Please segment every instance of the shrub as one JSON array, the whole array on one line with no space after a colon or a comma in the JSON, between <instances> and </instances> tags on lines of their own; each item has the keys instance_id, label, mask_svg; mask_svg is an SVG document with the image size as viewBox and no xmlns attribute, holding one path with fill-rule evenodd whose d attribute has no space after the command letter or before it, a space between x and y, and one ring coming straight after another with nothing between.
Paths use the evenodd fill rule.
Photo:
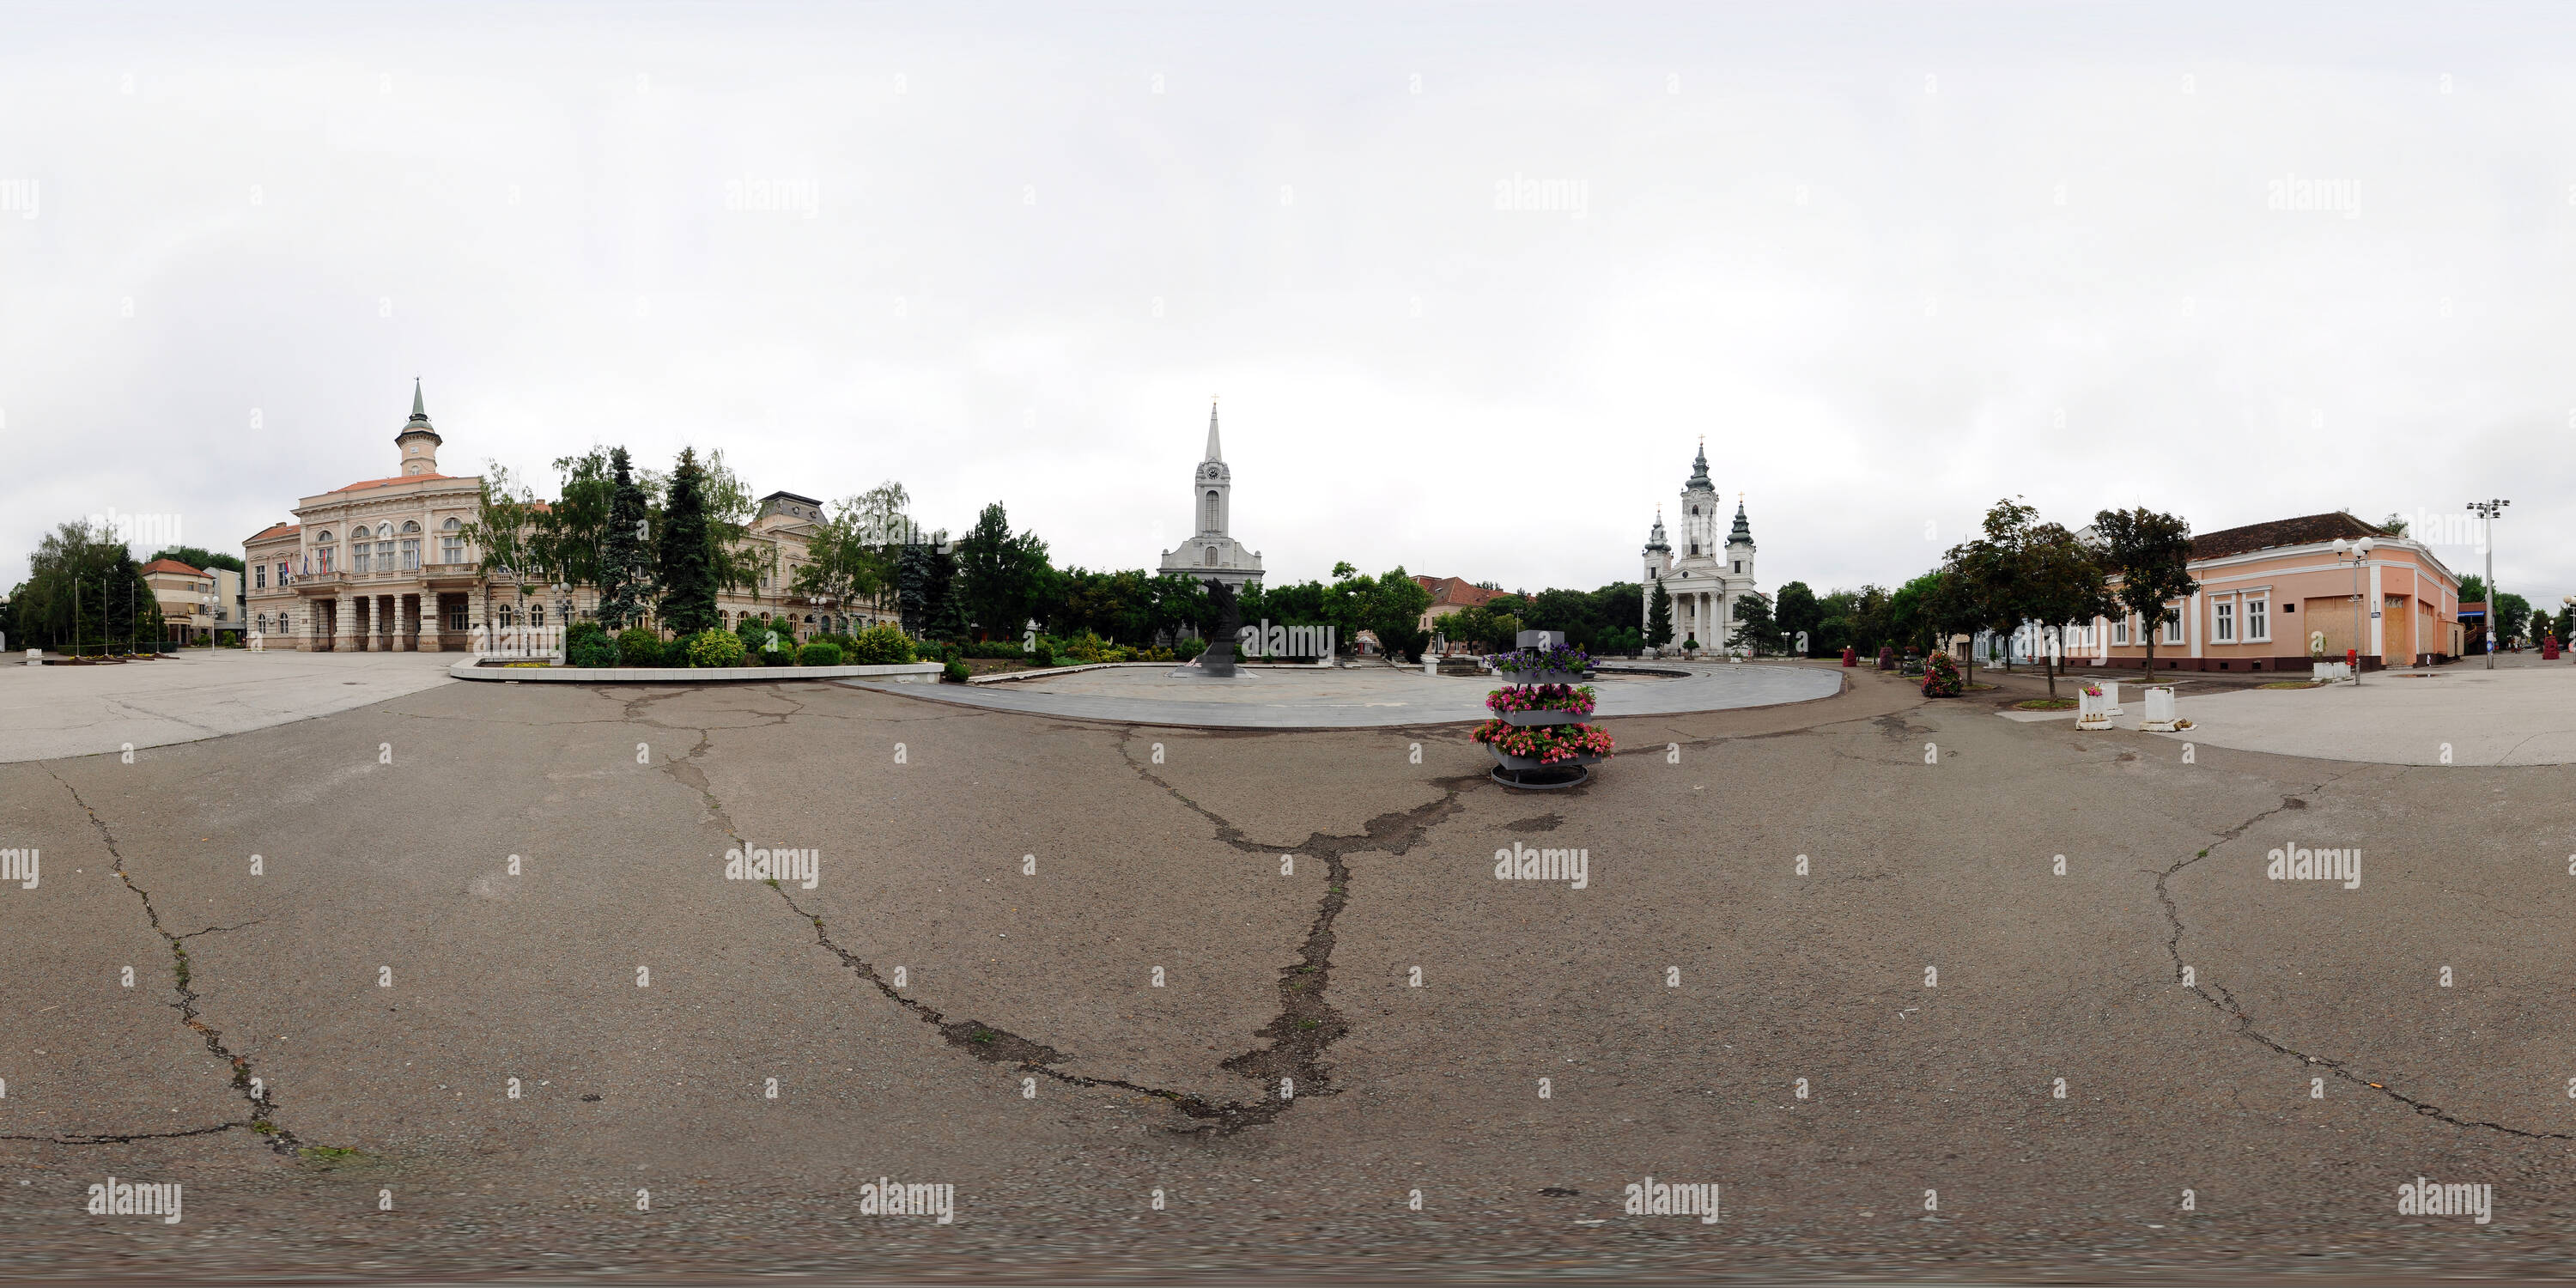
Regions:
<instances>
[{"instance_id":1,"label":"shrub","mask_svg":"<svg viewBox=\"0 0 2576 1288\"><path fill-rule=\"evenodd\" d=\"M856 638L850 662L860 665L886 665L910 663L916 660L913 643L897 626L880 625L861 632Z\"/></svg>"},{"instance_id":2,"label":"shrub","mask_svg":"<svg viewBox=\"0 0 2576 1288\"><path fill-rule=\"evenodd\" d=\"M742 640L736 635L710 628L689 637L683 643L683 651L690 666L707 668L740 666L744 664L747 654Z\"/></svg>"},{"instance_id":3,"label":"shrub","mask_svg":"<svg viewBox=\"0 0 2576 1288\"><path fill-rule=\"evenodd\" d=\"M1927 697L1952 697L1961 694L1960 674L1955 664L1946 652L1933 652L1926 661L1921 690Z\"/></svg>"},{"instance_id":4,"label":"shrub","mask_svg":"<svg viewBox=\"0 0 2576 1288\"><path fill-rule=\"evenodd\" d=\"M1178 660L1184 662L1191 661L1205 651L1208 643L1204 640L1194 636L1181 639L1172 650L1173 656Z\"/></svg>"},{"instance_id":5,"label":"shrub","mask_svg":"<svg viewBox=\"0 0 2576 1288\"><path fill-rule=\"evenodd\" d=\"M803 666L837 666L842 664L843 652L839 644L826 640L817 640L806 644L798 651L797 662Z\"/></svg>"},{"instance_id":6,"label":"shrub","mask_svg":"<svg viewBox=\"0 0 2576 1288\"><path fill-rule=\"evenodd\" d=\"M629 627L616 637L617 652L621 665L629 667L656 667L666 665L669 659L664 645L655 631L641 627Z\"/></svg>"},{"instance_id":7,"label":"shrub","mask_svg":"<svg viewBox=\"0 0 2576 1288\"><path fill-rule=\"evenodd\" d=\"M968 680L969 671L962 661L953 660L946 663L943 673L943 679L948 682L964 683Z\"/></svg>"},{"instance_id":8,"label":"shrub","mask_svg":"<svg viewBox=\"0 0 2576 1288\"><path fill-rule=\"evenodd\" d=\"M605 639L608 633L596 620L583 620L576 622L567 628L565 635L567 646L582 639L595 637Z\"/></svg>"},{"instance_id":9,"label":"shrub","mask_svg":"<svg viewBox=\"0 0 2576 1288\"><path fill-rule=\"evenodd\" d=\"M618 647L606 636L605 632L595 628L590 634L569 637L566 647L566 661L569 666L585 668L613 668L619 664Z\"/></svg>"}]
</instances>

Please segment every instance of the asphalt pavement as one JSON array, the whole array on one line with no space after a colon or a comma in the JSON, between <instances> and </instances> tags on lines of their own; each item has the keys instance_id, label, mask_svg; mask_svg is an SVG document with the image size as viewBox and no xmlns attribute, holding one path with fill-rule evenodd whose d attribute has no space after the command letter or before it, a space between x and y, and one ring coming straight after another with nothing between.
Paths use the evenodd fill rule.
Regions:
<instances>
[{"instance_id":1,"label":"asphalt pavement","mask_svg":"<svg viewBox=\"0 0 2576 1288\"><path fill-rule=\"evenodd\" d=\"M1994 719L1992 703L1926 701L1897 679L1860 672L1847 693L1786 706L1606 719L1620 752L1580 789L1514 793L1455 724L1302 732L1154 728L971 708L823 682L712 689L441 685L317 717L154 750L0 764L0 848L40 851L36 881L0 883L0 1274L600 1278L793 1271L856 1278L1636 1277L2054 1279L2565 1275L2575 1116L2562 965L2576 880L2576 769L2343 763ZM107 1179L182 1186L183 1219L86 1211ZM2489 1185L2489 1219L2400 1211L2401 1184ZM1624 1210L1649 1183L1717 1186L1716 1218ZM2358 851L2356 881L2267 874L2273 852ZM951 1217L874 1211L877 1181L951 1188L897 1191Z\"/></svg>"}]
</instances>

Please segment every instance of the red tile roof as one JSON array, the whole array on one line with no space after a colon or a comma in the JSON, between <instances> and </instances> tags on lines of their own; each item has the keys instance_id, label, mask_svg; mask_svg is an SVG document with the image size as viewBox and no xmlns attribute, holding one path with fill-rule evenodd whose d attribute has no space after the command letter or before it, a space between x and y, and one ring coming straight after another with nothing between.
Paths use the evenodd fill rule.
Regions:
<instances>
[{"instance_id":1,"label":"red tile roof","mask_svg":"<svg viewBox=\"0 0 2576 1288\"><path fill-rule=\"evenodd\" d=\"M198 577L204 577L208 573L177 560L166 558L152 560L141 568L141 573L146 575L160 573Z\"/></svg>"},{"instance_id":2,"label":"red tile roof","mask_svg":"<svg viewBox=\"0 0 2576 1288\"><path fill-rule=\"evenodd\" d=\"M246 539L246 542L254 542L300 531L300 524L278 523Z\"/></svg>"},{"instance_id":3,"label":"red tile roof","mask_svg":"<svg viewBox=\"0 0 2576 1288\"><path fill-rule=\"evenodd\" d=\"M2196 536L2193 540L2192 559L2201 560L2224 558L2269 548L2312 544L2363 537L2386 539L2389 534L2346 513L2336 512L2254 524Z\"/></svg>"},{"instance_id":4,"label":"red tile roof","mask_svg":"<svg viewBox=\"0 0 2576 1288\"><path fill-rule=\"evenodd\" d=\"M1431 592L1433 605L1452 604L1463 606L1480 606L1508 592L1483 588L1456 577L1434 578L1415 574L1414 580Z\"/></svg>"}]
</instances>

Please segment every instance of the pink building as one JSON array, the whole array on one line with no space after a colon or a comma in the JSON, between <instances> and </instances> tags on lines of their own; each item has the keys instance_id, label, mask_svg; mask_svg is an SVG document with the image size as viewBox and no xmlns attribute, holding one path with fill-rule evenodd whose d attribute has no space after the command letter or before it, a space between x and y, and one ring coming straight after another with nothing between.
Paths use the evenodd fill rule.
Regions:
<instances>
[{"instance_id":1,"label":"pink building","mask_svg":"<svg viewBox=\"0 0 2576 1288\"><path fill-rule=\"evenodd\" d=\"M2420 542L2390 536L2346 513L2328 513L2252 525L2196 536L2189 570L2201 587L2186 600L2174 601L2154 643L2158 670L2308 671L2315 660L2343 660L2347 649L2358 649L2364 669L2426 664L2458 657L2463 649L2457 577ZM2088 638L2071 639L2066 652L2071 663L2143 668L2146 626L2134 614L2125 619L2097 618ZM2337 539L2350 543L2366 536L2375 544L2366 554L2333 549Z\"/></svg>"}]
</instances>

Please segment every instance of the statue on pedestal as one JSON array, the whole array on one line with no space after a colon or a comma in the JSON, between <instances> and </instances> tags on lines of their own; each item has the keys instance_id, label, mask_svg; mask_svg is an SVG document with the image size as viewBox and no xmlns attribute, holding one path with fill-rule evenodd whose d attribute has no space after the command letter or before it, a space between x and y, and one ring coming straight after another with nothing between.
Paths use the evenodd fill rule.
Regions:
<instances>
[{"instance_id":1,"label":"statue on pedestal","mask_svg":"<svg viewBox=\"0 0 2576 1288\"><path fill-rule=\"evenodd\" d=\"M1236 589L1221 580L1212 578L1205 581L1215 619L1215 626L1207 647L1198 660L1199 667L1209 676L1231 678L1235 675L1236 642L1240 626L1240 612Z\"/></svg>"}]
</instances>

